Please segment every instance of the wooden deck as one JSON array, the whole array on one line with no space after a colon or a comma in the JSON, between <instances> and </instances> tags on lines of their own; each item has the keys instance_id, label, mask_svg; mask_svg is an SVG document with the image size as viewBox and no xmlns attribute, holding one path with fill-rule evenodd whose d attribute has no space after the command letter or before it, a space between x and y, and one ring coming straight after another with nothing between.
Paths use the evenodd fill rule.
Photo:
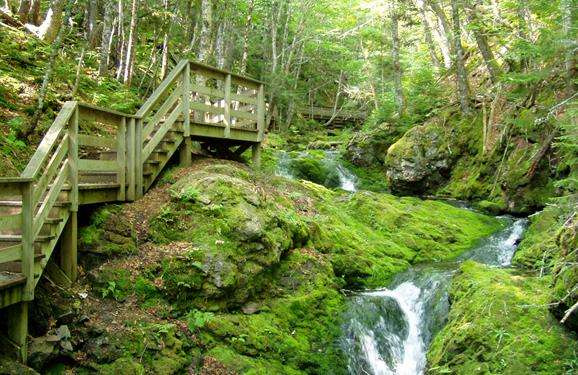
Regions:
<instances>
[{"instance_id":1,"label":"wooden deck","mask_svg":"<svg viewBox=\"0 0 578 375\"><path fill-rule=\"evenodd\" d=\"M305 108L301 108L300 112L303 117L308 119L312 119L320 122L327 123L329 127L342 127L348 124L358 125L364 122L367 116L365 112L354 110L341 109L339 108L335 109L331 107L309 107Z\"/></svg>"},{"instance_id":2,"label":"wooden deck","mask_svg":"<svg viewBox=\"0 0 578 375\"><path fill-rule=\"evenodd\" d=\"M0 320L3 324L6 336L16 349L21 359L26 361L27 316L28 302L34 300L34 290L44 271L49 272L54 279L67 284L76 279L77 245L77 214L79 205L131 201L138 199L149 189L172 157L178 155L183 166L191 165L192 141L220 143L243 150L252 147L254 164L259 164L260 145L264 137L265 113L264 86L262 82L191 61L181 60L136 114L127 114L77 102L67 102L56 117L21 176L16 178L0 178ZM94 136L90 130L95 128L114 129L112 134ZM52 256L55 251L60 253L58 257Z\"/></svg>"}]
</instances>

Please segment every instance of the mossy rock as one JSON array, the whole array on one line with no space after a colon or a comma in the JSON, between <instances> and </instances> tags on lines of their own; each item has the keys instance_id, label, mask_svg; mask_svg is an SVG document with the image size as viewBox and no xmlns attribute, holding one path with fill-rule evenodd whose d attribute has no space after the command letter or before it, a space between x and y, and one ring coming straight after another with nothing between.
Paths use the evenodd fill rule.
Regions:
<instances>
[{"instance_id":1,"label":"mossy rock","mask_svg":"<svg viewBox=\"0 0 578 375\"><path fill-rule=\"evenodd\" d=\"M387 123L382 123L376 127L355 133L347 145L344 155L346 159L356 166L361 167L373 167L382 166L389 147L393 144L403 135L404 129Z\"/></svg>"},{"instance_id":2,"label":"mossy rock","mask_svg":"<svg viewBox=\"0 0 578 375\"><path fill-rule=\"evenodd\" d=\"M550 297L548 290L549 279L517 275L512 271L498 269L468 261L462 265L460 272L453 280L450 292L451 310L447 324L435 337L428 354L428 374L445 374L449 373L462 374L482 373L507 374L563 374L575 368L578 343L575 336L566 331L549 312L547 306Z\"/></svg>"},{"instance_id":3,"label":"mossy rock","mask_svg":"<svg viewBox=\"0 0 578 375\"><path fill-rule=\"evenodd\" d=\"M405 194L421 194L435 188L447 180L457 155L450 145L451 140L450 130L433 122L425 125L413 127L388 149L385 163L389 185L394 192Z\"/></svg>"},{"instance_id":4,"label":"mossy rock","mask_svg":"<svg viewBox=\"0 0 578 375\"><path fill-rule=\"evenodd\" d=\"M122 210L120 206L107 206L99 209L91 215L90 225L81 228L79 232L79 245L81 251L99 255L112 256L134 254L137 250L136 231L133 224L122 215Z\"/></svg>"},{"instance_id":5,"label":"mossy rock","mask_svg":"<svg viewBox=\"0 0 578 375\"><path fill-rule=\"evenodd\" d=\"M305 152L296 152L290 153L291 159L289 167L296 178L306 180L331 188L335 188L340 186L340 180L336 165L334 163L327 159L325 153L321 151L309 151Z\"/></svg>"}]
</instances>

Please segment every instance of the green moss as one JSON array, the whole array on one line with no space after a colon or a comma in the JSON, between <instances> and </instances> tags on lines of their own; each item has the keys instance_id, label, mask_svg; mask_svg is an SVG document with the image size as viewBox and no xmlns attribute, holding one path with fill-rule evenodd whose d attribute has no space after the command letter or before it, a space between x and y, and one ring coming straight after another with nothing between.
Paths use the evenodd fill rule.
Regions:
<instances>
[{"instance_id":1,"label":"green moss","mask_svg":"<svg viewBox=\"0 0 578 375\"><path fill-rule=\"evenodd\" d=\"M511 271L492 268L469 261L462 265L460 273L454 278L450 293L452 305L448 323L436 336L428 354L429 374L459 374L484 373L503 374L560 374L572 371L577 361L578 343L575 337L560 327L548 311L547 306L550 297L548 291L548 278L537 278L517 275Z\"/></svg>"},{"instance_id":2,"label":"green moss","mask_svg":"<svg viewBox=\"0 0 578 375\"><path fill-rule=\"evenodd\" d=\"M112 205L100 208L93 213L90 218L90 225L80 228L79 233L79 244L82 251L84 251L108 256L133 254L137 251L136 240L136 232L134 226L121 215L121 207Z\"/></svg>"},{"instance_id":3,"label":"green moss","mask_svg":"<svg viewBox=\"0 0 578 375\"><path fill-rule=\"evenodd\" d=\"M335 188L340 186L340 179L335 165L327 160L324 152L320 151L308 151L306 152L296 152L290 153L291 161L289 166L295 178L307 180L331 188Z\"/></svg>"},{"instance_id":4,"label":"green moss","mask_svg":"<svg viewBox=\"0 0 578 375\"><path fill-rule=\"evenodd\" d=\"M103 365L99 366L96 372L101 375L115 375L120 373L130 375L141 375L145 374L145 370L142 365L131 358L119 358L119 359L110 364Z\"/></svg>"}]
</instances>

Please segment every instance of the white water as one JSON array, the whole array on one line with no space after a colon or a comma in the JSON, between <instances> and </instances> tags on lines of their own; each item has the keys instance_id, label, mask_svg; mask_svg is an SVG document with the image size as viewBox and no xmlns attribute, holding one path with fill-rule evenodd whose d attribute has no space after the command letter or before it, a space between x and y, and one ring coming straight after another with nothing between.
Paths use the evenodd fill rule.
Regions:
<instances>
[{"instance_id":1,"label":"white water","mask_svg":"<svg viewBox=\"0 0 578 375\"><path fill-rule=\"evenodd\" d=\"M427 265L407 271L399 276L390 289L376 290L357 294L351 299L348 321L345 327L344 348L349 357L349 372L353 374L398 375L416 375L423 374L426 366L426 355L428 346L433 336L443 325L449 310L448 291L452 275L459 267L459 262L453 263ZM510 265L518 243L526 227L526 220L521 219L512 222L507 228L489 237L474 249L463 256L460 260L472 259L489 265L505 267Z\"/></svg>"}]
</instances>

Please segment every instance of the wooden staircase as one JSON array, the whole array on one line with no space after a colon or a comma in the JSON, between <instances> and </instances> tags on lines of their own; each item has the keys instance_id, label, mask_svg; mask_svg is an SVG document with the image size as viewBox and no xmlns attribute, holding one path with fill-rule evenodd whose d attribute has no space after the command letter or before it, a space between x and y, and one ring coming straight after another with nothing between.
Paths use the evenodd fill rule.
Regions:
<instances>
[{"instance_id":1,"label":"wooden staircase","mask_svg":"<svg viewBox=\"0 0 578 375\"><path fill-rule=\"evenodd\" d=\"M47 132L21 176L16 178L0 178L0 334L17 352L21 360L26 361L27 345L28 303L34 299L34 290L44 272L48 272L53 279L63 283L72 283L76 277L77 253L77 214L79 205L131 201L138 199L150 188L172 158L178 153L182 165L190 165L194 143L208 143L237 147L237 153L252 147L254 165L258 165L265 121L264 86L262 82L188 60L181 60L136 114L132 115L73 101L65 103L54 122ZM105 135L94 135L89 131L96 128L106 129Z\"/></svg>"}]
</instances>

